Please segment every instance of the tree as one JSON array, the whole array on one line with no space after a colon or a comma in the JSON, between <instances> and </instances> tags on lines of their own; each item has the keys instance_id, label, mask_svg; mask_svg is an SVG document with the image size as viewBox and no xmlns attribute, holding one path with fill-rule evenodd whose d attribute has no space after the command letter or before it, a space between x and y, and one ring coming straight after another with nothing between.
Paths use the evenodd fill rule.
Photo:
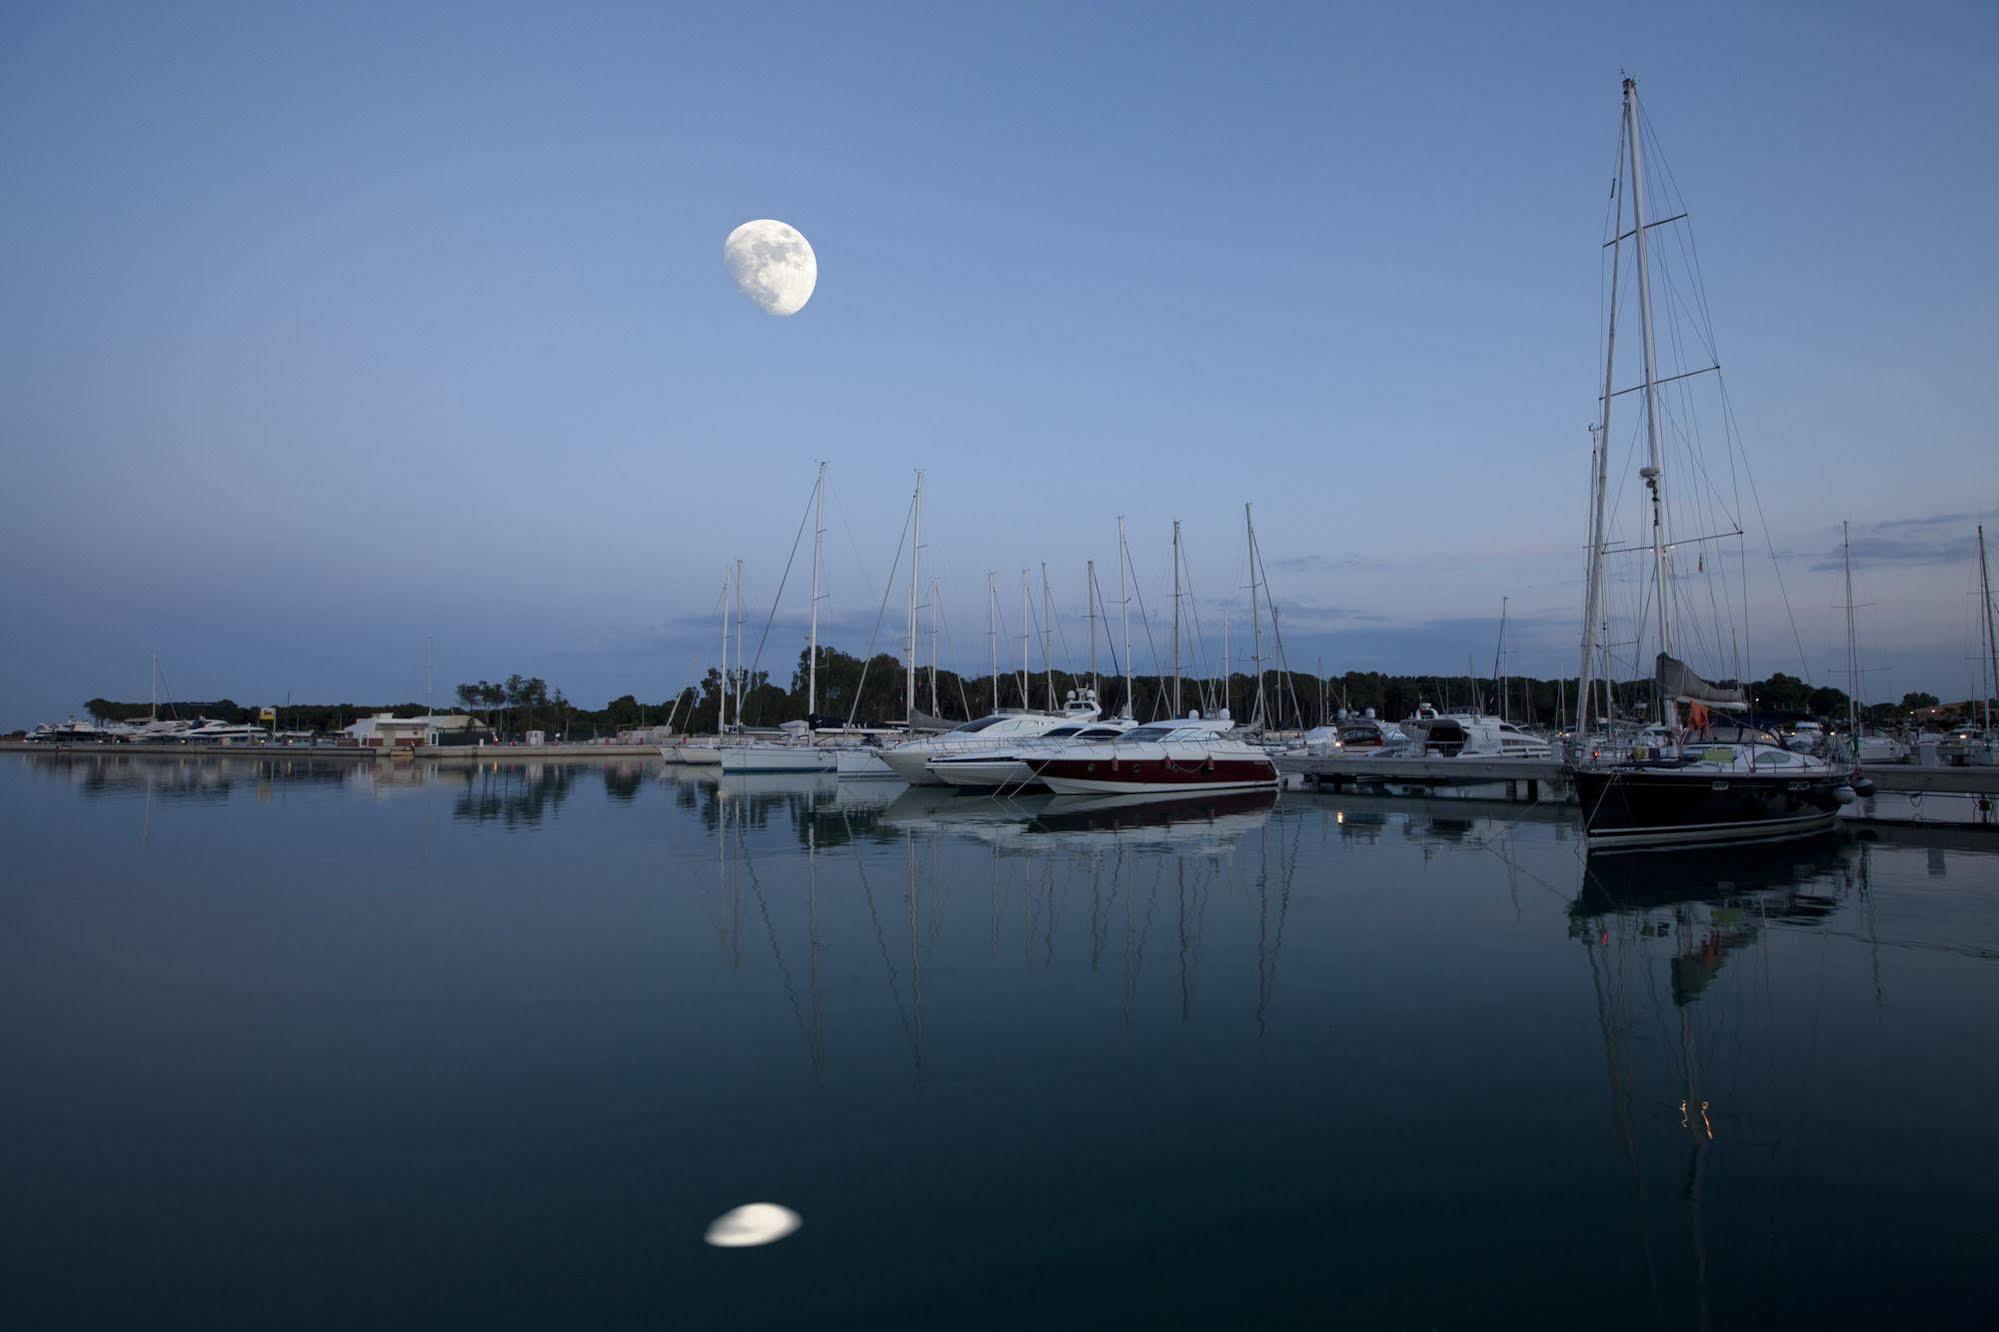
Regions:
<instances>
[{"instance_id":1,"label":"tree","mask_svg":"<svg viewBox=\"0 0 1999 1332\"><path fill-rule=\"evenodd\" d=\"M1939 699L1934 695L1927 692L1916 691L1907 693L1902 698L1900 706L1904 712L1939 706Z\"/></svg>"}]
</instances>

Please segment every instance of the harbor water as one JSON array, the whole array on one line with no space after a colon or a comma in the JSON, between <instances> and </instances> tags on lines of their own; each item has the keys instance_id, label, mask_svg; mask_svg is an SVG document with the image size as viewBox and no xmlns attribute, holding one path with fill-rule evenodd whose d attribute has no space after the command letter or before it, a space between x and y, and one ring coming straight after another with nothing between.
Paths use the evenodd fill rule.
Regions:
<instances>
[{"instance_id":1,"label":"harbor water","mask_svg":"<svg viewBox=\"0 0 1999 1332\"><path fill-rule=\"evenodd\" d=\"M105 1328L1636 1326L1990 1326L1999 1310L1989 1272L1999 1144L1999 836L1884 826L1775 849L1585 860L1570 808L1293 792L1160 804L986 797L824 777L706 775L644 761L345 764L305 757L141 756L0 756L0 1327ZM758 1201L793 1209L801 1228L767 1247L714 1248L703 1237L717 1216Z\"/></svg>"}]
</instances>

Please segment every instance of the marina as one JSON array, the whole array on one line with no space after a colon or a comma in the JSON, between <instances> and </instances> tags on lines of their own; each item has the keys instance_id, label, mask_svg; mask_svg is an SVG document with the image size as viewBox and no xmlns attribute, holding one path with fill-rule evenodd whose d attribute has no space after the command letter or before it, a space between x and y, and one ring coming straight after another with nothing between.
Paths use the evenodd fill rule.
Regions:
<instances>
[{"instance_id":1,"label":"marina","mask_svg":"<svg viewBox=\"0 0 1999 1332\"><path fill-rule=\"evenodd\" d=\"M1971 386L1988 373L1999 152L1969 53L1999 49L1999 9L1531 13L1484 6L590 7L116 9L26 3L0 89L9 182L6 428L18 445L0 539L0 1332L529 1329L1995 1328L1999 1105L1999 470Z\"/></svg>"}]
</instances>

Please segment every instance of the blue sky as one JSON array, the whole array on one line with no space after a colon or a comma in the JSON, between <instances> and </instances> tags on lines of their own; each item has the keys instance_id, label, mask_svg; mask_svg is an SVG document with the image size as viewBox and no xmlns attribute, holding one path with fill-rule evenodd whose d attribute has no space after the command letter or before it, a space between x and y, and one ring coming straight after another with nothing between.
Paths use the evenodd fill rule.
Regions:
<instances>
[{"instance_id":1,"label":"blue sky","mask_svg":"<svg viewBox=\"0 0 1999 1332\"><path fill-rule=\"evenodd\" d=\"M820 457L831 461L826 614L842 647L864 647L916 467L928 470L928 534L958 657L982 662L986 571L998 570L1017 619L1019 569L1049 561L1063 613L1080 615L1084 560L1115 586L1115 516L1126 514L1149 605L1165 595L1169 522L1181 519L1211 636L1224 599L1242 605L1242 502L1253 501L1294 665L1444 673L1490 657L1500 597L1512 597L1517 672L1574 670L1589 423L1598 389L1598 252L1623 70L1635 72L1694 218L1724 364L1799 632L1791 634L1767 559L1752 561L1755 671L1839 666L1838 522L1855 522L1870 695L1973 687L1972 525L1999 509L1985 382L1999 337L1999 278L1989 253L1999 153L1977 63L1999 47L1991 5L1541 6L12 6L1 13L0 440L7 461L0 540L0 725L60 716L93 695L144 696L155 649L179 696L368 701L421 696L425 637L436 638L439 681L538 672L580 701L668 695L706 651L723 561L742 555L762 621ZM798 226L819 254L819 290L796 318L765 317L730 288L719 252L729 230L759 216ZM765 661L783 670L799 646L803 592L790 593Z\"/></svg>"}]
</instances>

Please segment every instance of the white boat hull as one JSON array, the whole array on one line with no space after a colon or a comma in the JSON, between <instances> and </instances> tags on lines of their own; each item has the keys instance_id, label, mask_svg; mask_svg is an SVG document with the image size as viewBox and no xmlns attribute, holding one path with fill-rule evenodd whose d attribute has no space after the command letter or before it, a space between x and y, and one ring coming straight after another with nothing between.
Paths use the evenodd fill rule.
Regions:
<instances>
[{"instance_id":1,"label":"white boat hull","mask_svg":"<svg viewBox=\"0 0 1999 1332\"><path fill-rule=\"evenodd\" d=\"M832 773L836 771L835 751L801 744L796 746L742 747L728 747L720 750L719 759L723 774L744 773Z\"/></svg>"},{"instance_id":2,"label":"white boat hull","mask_svg":"<svg viewBox=\"0 0 1999 1332\"><path fill-rule=\"evenodd\" d=\"M956 759L948 761L932 761L927 770L931 776L950 786L969 789L1038 789L1043 785L1024 762L1010 757L995 757L988 760Z\"/></svg>"},{"instance_id":3,"label":"white boat hull","mask_svg":"<svg viewBox=\"0 0 1999 1332\"><path fill-rule=\"evenodd\" d=\"M687 765L704 766L719 765L722 761L722 751L718 746L696 745L691 744L678 747L679 761Z\"/></svg>"},{"instance_id":4,"label":"white boat hull","mask_svg":"<svg viewBox=\"0 0 1999 1332\"><path fill-rule=\"evenodd\" d=\"M882 758L882 751L874 749L849 748L835 751L835 769L838 776L845 778L866 778L895 779L897 774Z\"/></svg>"},{"instance_id":5,"label":"white boat hull","mask_svg":"<svg viewBox=\"0 0 1999 1332\"><path fill-rule=\"evenodd\" d=\"M927 765L937 755L933 752L889 750L878 756L893 775L913 786L942 786L947 784L928 771Z\"/></svg>"}]
</instances>

